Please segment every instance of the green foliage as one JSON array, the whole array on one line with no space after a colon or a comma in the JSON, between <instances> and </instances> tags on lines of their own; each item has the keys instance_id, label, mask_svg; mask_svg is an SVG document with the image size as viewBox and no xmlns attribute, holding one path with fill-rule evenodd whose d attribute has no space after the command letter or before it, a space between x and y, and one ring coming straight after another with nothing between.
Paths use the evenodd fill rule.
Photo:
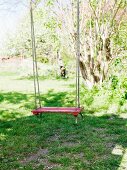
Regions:
<instances>
[{"instance_id":1,"label":"green foliage","mask_svg":"<svg viewBox=\"0 0 127 170\"><path fill-rule=\"evenodd\" d=\"M123 7L127 6L127 0L121 0L123 1L119 0L118 2L118 6L119 4L121 8L125 8Z\"/></svg>"},{"instance_id":2,"label":"green foliage","mask_svg":"<svg viewBox=\"0 0 127 170\"><path fill-rule=\"evenodd\" d=\"M111 87L114 89L116 89L117 86L119 81L117 76L113 75L112 74L110 78L111 80Z\"/></svg>"},{"instance_id":3,"label":"green foliage","mask_svg":"<svg viewBox=\"0 0 127 170\"><path fill-rule=\"evenodd\" d=\"M98 0L90 0L90 4L94 10L96 9L98 4Z\"/></svg>"},{"instance_id":4,"label":"green foliage","mask_svg":"<svg viewBox=\"0 0 127 170\"><path fill-rule=\"evenodd\" d=\"M127 89L127 78L124 78L122 81L121 87L124 87L122 88Z\"/></svg>"},{"instance_id":5,"label":"green foliage","mask_svg":"<svg viewBox=\"0 0 127 170\"><path fill-rule=\"evenodd\" d=\"M48 4L46 5L50 7L54 5L55 0L47 0L46 4Z\"/></svg>"},{"instance_id":6,"label":"green foliage","mask_svg":"<svg viewBox=\"0 0 127 170\"><path fill-rule=\"evenodd\" d=\"M114 45L120 48L121 50L122 51L127 50L127 45L126 41L127 37L127 32L126 28L127 26L127 22L124 20L121 24L119 28L119 32L115 35L113 37L114 41Z\"/></svg>"},{"instance_id":7,"label":"green foliage","mask_svg":"<svg viewBox=\"0 0 127 170\"><path fill-rule=\"evenodd\" d=\"M115 66L119 65L122 61L120 58L116 58L114 64Z\"/></svg>"},{"instance_id":8,"label":"green foliage","mask_svg":"<svg viewBox=\"0 0 127 170\"><path fill-rule=\"evenodd\" d=\"M96 86L95 85L92 89L82 88L81 97L82 95L82 100L84 107L91 111L100 112L102 111L108 113L121 114L121 112L126 112L127 110L127 86L126 69L127 71L126 62L126 57L118 57L111 63L112 65L110 68L108 77L103 83L102 87Z\"/></svg>"}]
</instances>

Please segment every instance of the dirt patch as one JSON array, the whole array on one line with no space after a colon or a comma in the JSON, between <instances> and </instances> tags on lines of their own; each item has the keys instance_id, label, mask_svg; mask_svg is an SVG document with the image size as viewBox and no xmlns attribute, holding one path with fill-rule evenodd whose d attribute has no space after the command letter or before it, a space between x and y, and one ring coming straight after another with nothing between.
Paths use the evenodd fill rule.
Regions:
<instances>
[{"instance_id":1,"label":"dirt patch","mask_svg":"<svg viewBox=\"0 0 127 170\"><path fill-rule=\"evenodd\" d=\"M80 143L76 142L75 142L67 141L69 142L65 142L61 144L62 146L69 147L76 147L80 145Z\"/></svg>"},{"instance_id":2,"label":"dirt patch","mask_svg":"<svg viewBox=\"0 0 127 170\"><path fill-rule=\"evenodd\" d=\"M114 148L114 146L115 144L110 142L108 143L106 143L105 146L110 149Z\"/></svg>"},{"instance_id":3,"label":"dirt patch","mask_svg":"<svg viewBox=\"0 0 127 170\"><path fill-rule=\"evenodd\" d=\"M40 159L38 163L38 165L39 165L43 164L44 166L44 170L50 170L54 168L60 168L62 166L60 164L49 162L48 159Z\"/></svg>"},{"instance_id":4,"label":"dirt patch","mask_svg":"<svg viewBox=\"0 0 127 170\"><path fill-rule=\"evenodd\" d=\"M54 168L58 168L62 166L61 165L56 163L53 163L48 160L48 153L49 153L48 149L38 149L40 150L36 153L31 155L20 162L23 166L28 165L26 164L32 163L34 167L40 167L38 166L42 165L44 166L44 170L50 170Z\"/></svg>"},{"instance_id":5,"label":"dirt patch","mask_svg":"<svg viewBox=\"0 0 127 170\"><path fill-rule=\"evenodd\" d=\"M57 154L56 156L60 158L61 157L67 157L72 159L73 160L81 160L79 161L88 165L90 165L90 161L89 161L85 158L85 154L82 152L78 153L65 153ZM76 169L72 166L68 168L70 169L68 170L72 170Z\"/></svg>"},{"instance_id":6,"label":"dirt patch","mask_svg":"<svg viewBox=\"0 0 127 170\"><path fill-rule=\"evenodd\" d=\"M121 135L114 134L110 135L105 133L101 133L98 135L106 141L112 141L119 138L120 136Z\"/></svg>"},{"instance_id":7,"label":"dirt patch","mask_svg":"<svg viewBox=\"0 0 127 170\"><path fill-rule=\"evenodd\" d=\"M52 142L57 141L61 138L60 137L58 134L54 134L56 135L50 137L48 140L48 141Z\"/></svg>"},{"instance_id":8,"label":"dirt patch","mask_svg":"<svg viewBox=\"0 0 127 170\"><path fill-rule=\"evenodd\" d=\"M62 135L61 140L64 141L68 142L73 141L73 142L77 141L79 136L74 134L75 135L66 135L66 138L65 136L63 137Z\"/></svg>"},{"instance_id":9,"label":"dirt patch","mask_svg":"<svg viewBox=\"0 0 127 170\"><path fill-rule=\"evenodd\" d=\"M48 149L38 149L40 150L36 153L31 155L20 162L20 163L24 165L29 163L30 162L35 161L39 160L37 159L42 156L46 156L48 153Z\"/></svg>"},{"instance_id":10,"label":"dirt patch","mask_svg":"<svg viewBox=\"0 0 127 170\"><path fill-rule=\"evenodd\" d=\"M99 133L100 132L105 132L107 130L104 128L93 128L94 133L95 131Z\"/></svg>"},{"instance_id":11,"label":"dirt patch","mask_svg":"<svg viewBox=\"0 0 127 170\"><path fill-rule=\"evenodd\" d=\"M77 159L83 159L84 157L84 153L82 151L81 153L75 154L73 154L73 157Z\"/></svg>"}]
</instances>

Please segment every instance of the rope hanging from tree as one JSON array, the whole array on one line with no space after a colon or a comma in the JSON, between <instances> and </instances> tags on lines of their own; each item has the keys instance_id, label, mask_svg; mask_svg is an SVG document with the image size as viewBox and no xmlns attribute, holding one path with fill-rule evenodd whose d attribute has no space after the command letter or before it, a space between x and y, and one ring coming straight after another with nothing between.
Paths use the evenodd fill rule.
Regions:
<instances>
[{"instance_id":1,"label":"rope hanging from tree","mask_svg":"<svg viewBox=\"0 0 127 170\"><path fill-rule=\"evenodd\" d=\"M80 59L80 8L79 4L80 4L79 0L77 0L77 49L76 53L77 51L76 57L77 55L76 60L76 106L79 107L80 107L80 69L79 65Z\"/></svg>"},{"instance_id":2,"label":"rope hanging from tree","mask_svg":"<svg viewBox=\"0 0 127 170\"><path fill-rule=\"evenodd\" d=\"M40 108L41 107L40 92L39 77L38 72L37 57L36 52L35 37L34 25L33 14L33 9L32 0L30 0L30 8L31 24L31 33L32 47L32 51L33 65L33 69L34 83L35 99L35 108L39 107L38 106L38 104Z\"/></svg>"},{"instance_id":3,"label":"rope hanging from tree","mask_svg":"<svg viewBox=\"0 0 127 170\"><path fill-rule=\"evenodd\" d=\"M36 53L35 36L34 26L33 13L33 4L32 0L30 0L30 8L31 24L31 33L32 47L32 51L33 65L33 69L34 83L35 99L35 107L37 108L39 104L40 109L41 107L40 92L39 77L38 72L37 57ZM79 1L81 0L77 0L77 40L76 47L77 45L76 56L76 107L80 107L80 70L79 66L80 58L80 9L79 5L80 3Z\"/></svg>"}]
</instances>

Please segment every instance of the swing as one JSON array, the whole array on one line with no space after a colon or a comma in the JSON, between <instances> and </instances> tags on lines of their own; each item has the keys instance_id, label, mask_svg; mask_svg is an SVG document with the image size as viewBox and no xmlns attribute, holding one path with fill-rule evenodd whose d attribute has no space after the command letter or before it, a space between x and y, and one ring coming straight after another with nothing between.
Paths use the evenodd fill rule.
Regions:
<instances>
[{"instance_id":1,"label":"swing","mask_svg":"<svg viewBox=\"0 0 127 170\"><path fill-rule=\"evenodd\" d=\"M61 113L70 114L76 117L76 124L77 122L77 117L79 114L83 117L82 112L81 114L82 108L80 106L80 99L79 91L80 78L79 80L80 74L79 64L80 52L80 42L79 23L80 25L79 16L79 0L77 0L77 49L76 66L76 107L42 107L41 105L40 94L40 90L38 74L38 69L36 51L35 39L34 26L33 13L32 0L31 0L30 4L30 8L31 24L31 31L32 49L33 67L34 84L35 98L35 110L32 110L32 112L34 115L38 115L42 113ZM39 107L36 106L39 104Z\"/></svg>"}]
</instances>

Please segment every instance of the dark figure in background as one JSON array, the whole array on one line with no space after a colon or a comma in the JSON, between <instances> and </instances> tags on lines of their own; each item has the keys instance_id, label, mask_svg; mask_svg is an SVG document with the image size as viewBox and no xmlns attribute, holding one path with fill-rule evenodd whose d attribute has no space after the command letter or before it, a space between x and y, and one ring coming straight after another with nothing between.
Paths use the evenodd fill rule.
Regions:
<instances>
[{"instance_id":1,"label":"dark figure in background","mask_svg":"<svg viewBox=\"0 0 127 170\"><path fill-rule=\"evenodd\" d=\"M64 66L60 66L60 70L61 76L62 78L66 78L66 68Z\"/></svg>"}]
</instances>

